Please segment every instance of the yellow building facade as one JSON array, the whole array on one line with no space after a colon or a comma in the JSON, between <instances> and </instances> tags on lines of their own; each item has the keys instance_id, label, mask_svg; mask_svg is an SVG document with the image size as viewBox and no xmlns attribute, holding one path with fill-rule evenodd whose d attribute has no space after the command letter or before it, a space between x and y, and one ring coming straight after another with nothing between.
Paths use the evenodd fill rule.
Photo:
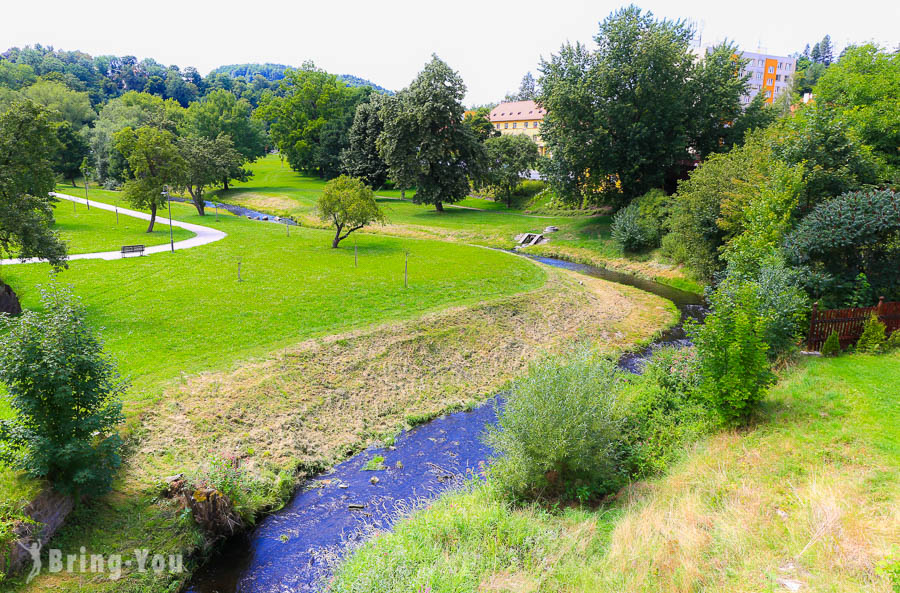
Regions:
<instances>
[{"instance_id":1,"label":"yellow building facade","mask_svg":"<svg viewBox=\"0 0 900 593\"><path fill-rule=\"evenodd\" d=\"M502 134L523 134L528 136L538 145L541 155L545 154L545 148L541 133L541 127L546 110L539 106L533 101L518 101L514 102L505 102L492 109L489 115L489 119L494 128Z\"/></svg>"}]
</instances>

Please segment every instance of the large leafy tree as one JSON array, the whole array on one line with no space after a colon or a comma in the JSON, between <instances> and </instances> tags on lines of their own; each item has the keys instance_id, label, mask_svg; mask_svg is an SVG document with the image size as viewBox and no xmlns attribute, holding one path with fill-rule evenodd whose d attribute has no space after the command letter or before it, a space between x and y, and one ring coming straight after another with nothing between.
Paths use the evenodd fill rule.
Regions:
<instances>
[{"instance_id":1,"label":"large leafy tree","mask_svg":"<svg viewBox=\"0 0 900 593\"><path fill-rule=\"evenodd\" d=\"M53 199L50 194L55 184L55 177L52 160L58 149L58 141L51 113L28 100L14 103L8 110L0 114L0 252L24 258L37 257L48 259L55 266L65 265L66 247L51 228L53 221Z\"/></svg>"},{"instance_id":2,"label":"large leafy tree","mask_svg":"<svg viewBox=\"0 0 900 593\"><path fill-rule=\"evenodd\" d=\"M837 62L827 69L815 87L816 102L834 107L843 119L858 132L861 139L870 146L893 167L900 169L900 94L900 53L886 51L873 44L848 48Z\"/></svg>"},{"instance_id":3,"label":"large leafy tree","mask_svg":"<svg viewBox=\"0 0 900 593\"><path fill-rule=\"evenodd\" d=\"M34 477L48 480L56 490L74 496L103 494L109 490L115 469L121 464L119 452L123 442L115 430L123 421L120 398L125 385L119 378L112 360L103 350L103 345L86 323L84 310L67 290L42 290L43 313L27 312L18 319L0 318L0 332L5 337L0 343L0 382L6 386L9 403L16 413L13 418L0 421L0 459L27 472Z\"/></svg>"},{"instance_id":4,"label":"large leafy tree","mask_svg":"<svg viewBox=\"0 0 900 593\"><path fill-rule=\"evenodd\" d=\"M36 103L48 108L54 114L57 120L68 122L75 130L79 130L88 123L94 120L97 116L92 107L88 94L71 90L66 85L59 82L42 80L26 88L22 91L24 95Z\"/></svg>"},{"instance_id":5,"label":"large leafy tree","mask_svg":"<svg viewBox=\"0 0 900 593\"><path fill-rule=\"evenodd\" d=\"M82 162L88 154L89 148L84 135L75 131L69 123L64 121L56 124L55 128L59 145L54 162L54 170L68 180L75 186L75 179L80 172Z\"/></svg>"},{"instance_id":6,"label":"large leafy tree","mask_svg":"<svg viewBox=\"0 0 900 593\"><path fill-rule=\"evenodd\" d=\"M489 119L490 108L483 106L466 112L463 121L464 124L469 127L478 138L483 141L496 136L500 136L500 132L494 126Z\"/></svg>"},{"instance_id":7,"label":"large leafy tree","mask_svg":"<svg viewBox=\"0 0 900 593\"><path fill-rule=\"evenodd\" d=\"M236 172L242 171L244 156L235 148L228 134L221 133L213 140L200 136L181 137L177 141L178 150L185 165L178 180L178 185L187 189L198 212L201 216L205 215L205 207L204 192L206 188L220 181L225 177L235 178L239 176Z\"/></svg>"},{"instance_id":8,"label":"large leafy tree","mask_svg":"<svg viewBox=\"0 0 900 593\"><path fill-rule=\"evenodd\" d=\"M321 219L334 225L336 232L332 242L332 248L337 248L340 242L354 232L373 222L384 222L385 216L375 200L372 190L359 179L343 175L328 182L325 186L318 200L317 205L318 212Z\"/></svg>"},{"instance_id":9,"label":"large leafy tree","mask_svg":"<svg viewBox=\"0 0 900 593\"><path fill-rule=\"evenodd\" d=\"M387 179L387 166L378 151L377 141L383 130L384 125L380 115L382 95L373 94L367 102L361 103L357 106L353 122L349 131L349 146L342 154L343 165L349 175L363 179L368 186L375 188L381 188Z\"/></svg>"},{"instance_id":10,"label":"large leafy tree","mask_svg":"<svg viewBox=\"0 0 900 593\"><path fill-rule=\"evenodd\" d=\"M733 58L733 46L723 45L714 50L707 61L699 62L690 49L694 29L682 21L658 20L651 14L631 5L612 14L600 24L593 53L582 45L565 45L559 54L542 63L541 95L538 100L549 112L542 125L542 137L554 158L547 171L549 179L563 197L578 202L597 196L614 203L623 203L678 176L690 156L689 147L702 155L714 151L739 112L739 98L745 83L738 77L739 63Z\"/></svg>"},{"instance_id":11,"label":"large leafy tree","mask_svg":"<svg viewBox=\"0 0 900 593\"><path fill-rule=\"evenodd\" d=\"M497 137L489 138L484 143L487 158L483 184L506 196L507 206L511 208L512 194L524 175L534 167L539 158L539 151L537 146L527 135L502 135Z\"/></svg>"},{"instance_id":12,"label":"large leafy tree","mask_svg":"<svg viewBox=\"0 0 900 593\"><path fill-rule=\"evenodd\" d=\"M470 189L469 180L480 178L484 161L483 146L471 129L463 123L464 108L461 102L467 89L459 75L435 55L409 86L398 94L395 99L387 102L382 112L384 130L379 139L379 149L394 180L413 180L417 189L414 199L416 203L433 204L438 211L443 211L443 203L453 203L465 197Z\"/></svg>"},{"instance_id":13,"label":"large leafy tree","mask_svg":"<svg viewBox=\"0 0 900 593\"><path fill-rule=\"evenodd\" d=\"M340 154L350 141L347 132L350 128L357 104L362 101L370 90L349 87L335 76L317 68L312 62L307 62L299 70L288 69L280 82L278 92L265 94L253 116L268 122L271 136L280 152L286 155L289 163L294 170L327 177L337 174L340 163Z\"/></svg>"},{"instance_id":14,"label":"large leafy tree","mask_svg":"<svg viewBox=\"0 0 900 593\"><path fill-rule=\"evenodd\" d=\"M171 132L150 126L144 126L135 130L128 126L114 135L115 147L126 158L130 171L130 177L125 183L124 194L131 204L138 208L150 209L151 217L147 232L152 232L155 222L158 208L165 204L166 198L163 194L167 185L175 183L184 176L185 162L175 143L175 137Z\"/></svg>"},{"instance_id":15,"label":"large leafy tree","mask_svg":"<svg viewBox=\"0 0 900 593\"><path fill-rule=\"evenodd\" d=\"M234 149L243 156L245 162L252 162L265 154L266 144L265 130L261 121L252 119L252 107L246 99L238 99L230 92L221 89L212 91L200 101L191 103L187 109L182 127L186 134L201 137L213 141L224 133L232 139ZM226 189L231 178L225 172L220 180Z\"/></svg>"}]
</instances>

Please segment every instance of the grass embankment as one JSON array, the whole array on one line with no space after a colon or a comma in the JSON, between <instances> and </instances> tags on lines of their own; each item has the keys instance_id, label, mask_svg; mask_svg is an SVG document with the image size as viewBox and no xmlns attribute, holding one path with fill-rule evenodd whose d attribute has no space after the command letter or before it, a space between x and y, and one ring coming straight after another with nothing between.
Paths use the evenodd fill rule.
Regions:
<instances>
[{"instance_id":1,"label":"grass embankment","mask_svg":"<svg viewBox=\"0 0 900 593\"><path fill-rule=\"evenodd\" d=\"M528 249L532 253L554 256L640 275L691 292L702 293L702 286L687 276L683 268L662 263L657 254L626 256L613 242L610 235L611 216L583 212L537 215L526 213L520 201L510 210L503 203L470 196L439 214L432 207L399 200L400 190L380 190L375 192L390 221L386 226L374 226L368 231L394 235L440 239L503 248L513 248L516 234L541 231L548 226L557 226L561 231L548 235L550 243ZM237 183L227 191L220 190L210 193L210 199L239 205L280 216L291 216L309 226L323 225L315 215L315 204L324 185L324 180L300 175L281 163L277 155L270 155L250 165L254 175L247 183ZM413 192L407 192L408 199Z\"/></svg>"},{"instance_id":2,"label":"grass embankment","mask_svg":"<svg viewBox=\"0 0 900 593\"><path fill-rule=\"evenodd\" d=\"M111 494L77 509L52 544L67 553L88 552L117 553L144 547L163 554L196 549L201 540L189 517L158 497L160 479L178 471L195 472L215 453L236 455L258 476L269 479L280 470L329 462L404 424L479 400L512 376L537 350L583 335L604 341L609 349L645 340L676 317L672 308L659 298L598 281L578 280L509 254L457 244L378 235L357 235L359 267L354 267L353 243L332 251L329 231L293 227L288 238L283 227L230 216L198 217L190 205L172 203L175 218L221 229L229 234L224 240L195 249L113 261L75 261L58 277L84 299L92 325L103 327L107 346L133 384L126 396L128 454ZM64 573L39 577L27 587L18 579L8 586L31 591L162 591L184 578L131 573L124 582ZM48 265L5 267L5 279L20 293L27 308L37 302L36 285L50 280ZM0 476L9 503L22 502L35 485L7 469ZM265 491L253 500L258 508L276 502L283 492ZM409 288L402 287L405 252L409 251ZM241 261L242 282L237 281L237 262Z\"/></svg>"},{"instance_id":3,"label":"grass embankment","mask_svg":"<svg viewBox=\"0 0 900 593\"><path fill-rule=\"evenodd\" d=\"M142 244L148 246L158 245L170 242L170 230L167 224L156 223L153 233L146 233L148 222L120 214L117 219L116 212L111 212L64 200L61 200L54 205L55 230L59 231L62 240L66 242L69 254L76 254L118 250L125 245L135 245ZM176 242L193 237L195 233L173 226L172 235ZM57 192L78 196L78 190L64 185L57 187ZM102 197L91 192L91 197ZM130 208L126 203L123 207Z\"/></svg>"},{"instance_id":4,"label":"grass embankment","mask_svg":"<svg viewBox=\"0 0 900 593\"><path fill-rule=\"evenodd\" d=\"M445 496L358 550L343 567L331 590L362 592L531 591L637 592L748 591L859 591L888 593L900 584L900 401L900 353L882 356L861 355L809 360L786 372L768 394L759 423L742 431L721 433L695 445L664 477L633 485L603 507L549 510L535 506L512 508L488 485Z\"/></svg>"}]
</instances>

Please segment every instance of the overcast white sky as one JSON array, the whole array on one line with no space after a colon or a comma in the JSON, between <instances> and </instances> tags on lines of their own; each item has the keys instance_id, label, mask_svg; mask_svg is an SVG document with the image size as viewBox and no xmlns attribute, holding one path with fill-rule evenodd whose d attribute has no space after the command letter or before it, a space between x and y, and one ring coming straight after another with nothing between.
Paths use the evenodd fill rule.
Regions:
<instances>
[{"instance_id":1,"label":"overcast white sky","mask_svg":"<svg viewBox=\"0 0 900 593\"><path fill-rule=\"evenodd\" d=\"M7 47L39 43L69 50L78 49L91 54L136 55L139 60L149 56L166 65L195 66L204 74L220 64L268 61L296 66L309 59L330 72L355 74L394 90L406 86L434 51L462 74L469 90L467 104L497 101L516 87L524 72L536 71L540 58L555 52L566 40L591 42L599 21L627 2L566 0L466 0L431 2L427 0L311 1L306 0L251 2L164 0L137 2L126 0L2 0L0 11L0 52ZM838 52L846 43L872 40L894 48L900 40L900 0L818 0L695 0L688 2L645 0L636 4L660 16L689 19L698 25L704 45L727 37L752 52L759 47L776 54L792 53L830 33Z\"/></svg>"}]
</instances>

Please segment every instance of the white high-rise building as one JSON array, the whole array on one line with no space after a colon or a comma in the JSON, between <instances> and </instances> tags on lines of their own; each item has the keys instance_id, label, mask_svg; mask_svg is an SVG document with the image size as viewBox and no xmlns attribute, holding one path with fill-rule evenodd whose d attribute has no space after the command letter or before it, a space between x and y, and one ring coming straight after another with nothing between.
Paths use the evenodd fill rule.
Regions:
<instances>
[{"instance_id":1,"label":"white high-rise building","mask_svg":"<svg viewBox=\"0 0 900 593\"><path fill-rule=\"evenodd\" d=\"M742 96L741 101L743 105L749 104L757 94L764 93L765 102L772 104L774 100L785 92L790 92L796 69L796 58L744 51L741 55L742 58L749 61L742 72L751 74L748 80L748 95Z\"/></svg>"}]
</instances>

